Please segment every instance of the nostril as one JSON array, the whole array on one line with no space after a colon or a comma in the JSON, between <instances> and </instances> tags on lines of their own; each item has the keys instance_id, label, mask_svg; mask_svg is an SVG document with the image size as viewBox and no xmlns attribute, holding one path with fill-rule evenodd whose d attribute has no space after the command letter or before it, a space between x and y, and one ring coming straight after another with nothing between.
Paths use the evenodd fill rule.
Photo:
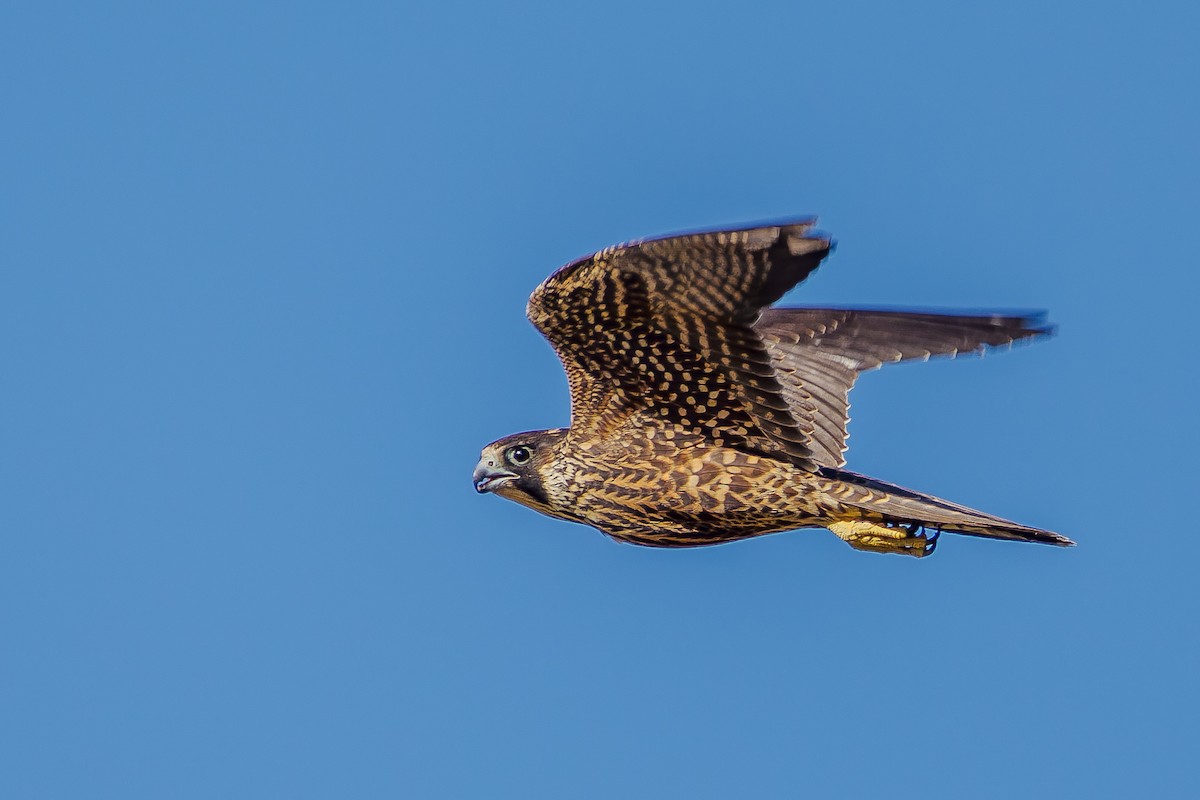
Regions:
<instances>
[{"instance_id":1,"label":"nostril","mask_svg":"<svg viewBox=\"0 0 1200 800\"><path fill-rule=\"evenodd\" d=\"M496 465L495 464L494 460L489 459L487 463L489 467L493 467Z\"/></svg>"}]
</instances>

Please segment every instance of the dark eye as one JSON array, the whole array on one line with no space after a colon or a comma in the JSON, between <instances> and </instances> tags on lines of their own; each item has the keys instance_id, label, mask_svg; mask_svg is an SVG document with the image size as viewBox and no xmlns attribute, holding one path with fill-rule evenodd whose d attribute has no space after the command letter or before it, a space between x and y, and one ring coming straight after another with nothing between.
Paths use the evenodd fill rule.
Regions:
<instances>
[{"instance_id":1,"label":"dark eye","mask_svg":"<svg viewBox=\"0 0 1200 800\"><path fill-rule=\"evenodd\" d=\"M506 458L511 464L520 465L527 463L532 457L532 452L527 446L519 445L508 449L506 452Z\"/></svg>"}]
</instances>

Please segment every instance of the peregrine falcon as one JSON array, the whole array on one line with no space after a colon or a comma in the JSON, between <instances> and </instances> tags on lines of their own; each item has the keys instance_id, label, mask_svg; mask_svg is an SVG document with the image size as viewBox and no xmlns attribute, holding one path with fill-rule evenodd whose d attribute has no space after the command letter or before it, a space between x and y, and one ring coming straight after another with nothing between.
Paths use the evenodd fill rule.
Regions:
<instances>
[{"instance_id":1,"label":"peregrine falcon","mask_svg":"<svg viewBox=\"0 0 1200 800\"><path fill-rule=\"evenodd\" d=\"M1069 546L1074 542L1060 534L1020 524L844 469L848 395L859 373L893 362L972 353L1050 334L1040 316L970 315L854 309L769 307L816 269L832 248L831 238L814 230L815 219L660 237L614 246L564 266L542 283L530 297L526 315L556 350L570 382L570 427L513 434L486 446L472 476L478 493L492 492L553 517L591 525L616 540L655 547L690 547L718 544L796 528L825 527L856 549L921 557L932 553L942 531L999 539Z\"/></svg>"}]
</instances>

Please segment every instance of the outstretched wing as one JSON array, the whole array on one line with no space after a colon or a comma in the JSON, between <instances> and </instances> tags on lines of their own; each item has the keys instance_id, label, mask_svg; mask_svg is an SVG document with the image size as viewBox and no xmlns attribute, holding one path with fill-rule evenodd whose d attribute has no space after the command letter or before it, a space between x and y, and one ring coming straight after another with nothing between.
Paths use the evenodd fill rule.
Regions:
<instances>
[{"instance_id":1,"label":"outstretched wing","mask_svg":"<svg viewBox=\"0 0 1200 800\"><path fill-rule=\"evenodd\" d=\"M803 308L783 308L765 310L753 328L764 342L792 415L804 427L811 427L813 433L808 443L812 460L821 467L842 467L847 444L848 394L860 372L879 368L883 363L980 353L987 349L1050 334L1052 330L1039 314L970 316L921 312Z\"/></svg>"},{"instance_id":2,"label":"outstretched wing","mask_svg":"<svg viewBox=\"0 0 1200 800\"><path fill-rule=\"evenodd\" d=\"M572 404L572 430L587 436L603 436L637 413L704 435L716 441L783 455L809 468L816 467L809 445L814 421L795 418L767 345L753 327L762 310L808 276L829 252L831 240L812 231L813 219L785 224L666 237L617 246L567 265L548 278L531 296L526 314L557 351L569 378Z\"/></svg>"}]
</instances>

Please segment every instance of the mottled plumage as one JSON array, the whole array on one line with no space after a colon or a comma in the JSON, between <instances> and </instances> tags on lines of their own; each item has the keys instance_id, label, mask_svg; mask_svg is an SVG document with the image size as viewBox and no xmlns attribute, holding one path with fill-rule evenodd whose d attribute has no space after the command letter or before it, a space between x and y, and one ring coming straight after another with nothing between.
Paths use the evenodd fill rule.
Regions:
<instances>
[{"instance_id":1,"label":"mottled plumage","mask_svg":"<svg viewBox=\"0 0 1200 800\"><path fill-rule=\"evenodd\" d=\"M665 237L612 247L561 268L532 293L526 314L559 354L568 377L572 407L570 428L514 434L485 447L474 476L477 490L493 492L552 516L588 524L619 540L662 547L710 545L800 527L826 527L858 549L919 555L930 554L940 531L1069 546L1071 540L843 470L849 393L859 373L890 362L976 352L1049 333L1037 317L948 315L897 311L768 307L818 267L832 246L806 219L795 223Z\"/></svg>"}]
</instances>

